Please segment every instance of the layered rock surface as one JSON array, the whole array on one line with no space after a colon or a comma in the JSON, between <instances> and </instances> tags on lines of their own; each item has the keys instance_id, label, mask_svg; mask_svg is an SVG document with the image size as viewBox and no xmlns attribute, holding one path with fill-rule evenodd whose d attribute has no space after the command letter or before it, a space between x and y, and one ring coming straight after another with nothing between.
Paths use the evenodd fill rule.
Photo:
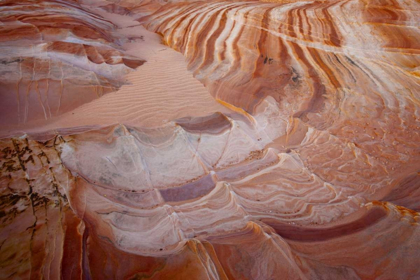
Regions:
<instances>
[{"instance_id":1,"label":"layered rock surface","mask_svg":"<svg viewBox=\"0 0 420 280\"><path fill-rule=\"evenodd\" d=\"M414 279L420 277L419 258L420 118L420 3L399 0L263 1L82 1L9 1L1 4L1 115L0 278L137 279Z\"/></svg>"}]
</instances>

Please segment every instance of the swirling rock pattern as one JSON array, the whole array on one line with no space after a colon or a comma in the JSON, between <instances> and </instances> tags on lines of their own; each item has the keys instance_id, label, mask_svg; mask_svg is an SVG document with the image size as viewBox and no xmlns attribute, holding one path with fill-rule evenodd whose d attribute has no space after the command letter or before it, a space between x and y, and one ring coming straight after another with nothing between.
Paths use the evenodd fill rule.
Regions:
<instances>
[{"instance_id":1,"label":"swirling rock pattern","mask_svg":"<svg viewBox=\"0 0 420 280\"><path fill-rule=\"evenodd\" d=\"M416 279L420 277L420 229L419 225L420 193L420 2L399 0L261 1L86 1L75 2L8 2L1 6L3 27L0 45L9 60L0 69L5 82L1 96L9 102L1 120L17 125L22 115L32 126L3 127L2 134L9 136L1 140L0 219L0 278L137 279ZM63 88L72 92L68 98L75 100L67 115L47 113L52 122L34 122L38 117L27 113L41 105L58 106L43 95L61 96ZM89 103L77 89L82 84L90 91L97 87L109 87L112 92ZM21 87L27 87L25 108L21 116ZM53 75L59 63L62 70L60 79ZM37 96L40 101L32 106L30 100ZM40 85L51 85L43 94ZM17 93L17 107L10 101ZM127 76L132 85L122 85Z\"/></svg>"}]
</instances>

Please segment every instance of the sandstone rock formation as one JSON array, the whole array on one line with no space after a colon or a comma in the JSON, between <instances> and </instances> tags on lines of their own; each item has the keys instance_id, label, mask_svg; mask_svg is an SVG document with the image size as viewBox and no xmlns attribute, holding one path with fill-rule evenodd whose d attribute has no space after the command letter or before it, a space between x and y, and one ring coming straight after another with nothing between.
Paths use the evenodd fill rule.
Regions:
<instances>
[{"instance_id":1,"label":"sandstone rock formation","mask_svg":"<svg viewBox=\"0 0 420 280\"><path fill-rule=\"evenodd\" d=\"M0 137L0 279L403 279L419 279L420 269L420 2L400 0L215 1L105 0L51 1L20 0L0 2L0 64Z\"/></svg>"}]
</instances>

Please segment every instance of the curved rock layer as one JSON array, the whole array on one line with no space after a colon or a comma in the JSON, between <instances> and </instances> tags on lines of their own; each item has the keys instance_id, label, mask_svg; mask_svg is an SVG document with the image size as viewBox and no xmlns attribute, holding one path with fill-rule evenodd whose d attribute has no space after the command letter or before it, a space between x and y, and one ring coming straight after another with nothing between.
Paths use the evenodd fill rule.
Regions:
<instances>
[{"instance_id":1,"label":"curved rock layer","mask_svg":"<svg viewBox=\"0 0 420 280\"><path fill-rule=\"evenodd\" d=\"M87 0L79 2L9 2L0 7L4 31L0 45L12 59L0 67L6 84L2 98L8 100L25 85L28 89L25 115L10 104L2 115L3 122L36 121L29 99L37 95L41 106L45 103L39 85L50 85L46 95L63 94L58 89L69 90L75 111L58 117L59 113L47 115L53 119L32 128L20 126L2 133L15 135L0 141L0 261L0 278L135 279L416 279L420 277L420 229L419 225L420 173L420 54L419 35L420 3L395 0L268 1L124 1L112 2ZM76 108L87 101L77 89L81 84L90 91L97 87L112 87L113 92ZM52 68L24 67L28 59L43 61ZM56 80L53 69L58 62L68 75ZM164 46L137 24L137 20L148 30L162 35ZM103 60L90 61L88 49L94 50ZM169 47L182 53L187 61L183 64L175 53ZM119 87L128 72L131 85ZM129 44L135 34L147 37ZM23 68L18 76L8 67ZM187 67L205 89L186 72ZM39 50L30 54L28 45ZM147 63L139 55L144 50ZM19 129L28 133L18 136ZM62 85L55 88L53 80Z\"/></svg>"},{"instance_id":2,"label":"curved rock layer","mask_svg":"<svg viewBox=\"0 0 420 280\"><path fill-rule=\"evenodd\" d=\"M121 46L128 39L113 32L117 28L114 24L88 11L75 2L69 1L3 1L0 5L0 15L2 26L0 33L0 89L2 118L0 122L1 126L21 125L39 120L47 121L92 100L117 89L125 82L124 76L145 62L144 60L125 54Z\"/></svg>"}]
</instances>

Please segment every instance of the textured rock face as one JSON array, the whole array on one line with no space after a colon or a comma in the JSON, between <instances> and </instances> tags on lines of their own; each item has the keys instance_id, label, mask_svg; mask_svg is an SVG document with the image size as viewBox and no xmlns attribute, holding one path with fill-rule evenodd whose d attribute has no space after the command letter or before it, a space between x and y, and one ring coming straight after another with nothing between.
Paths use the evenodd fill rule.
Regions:
<instances>
[{"instance_id":1,"label":"textured rock face","mask_svg":"<svg viewBox=\"0 0 420 280\"><path fill-rule=\"evenodd\" d=\"M420 3L416 1L391 0L269 1L85 1L11 1L0 4L1 94L0 143L0 278L95 279L415 279L420 278L420 202Z\"/></svg>"}]
</instances>

